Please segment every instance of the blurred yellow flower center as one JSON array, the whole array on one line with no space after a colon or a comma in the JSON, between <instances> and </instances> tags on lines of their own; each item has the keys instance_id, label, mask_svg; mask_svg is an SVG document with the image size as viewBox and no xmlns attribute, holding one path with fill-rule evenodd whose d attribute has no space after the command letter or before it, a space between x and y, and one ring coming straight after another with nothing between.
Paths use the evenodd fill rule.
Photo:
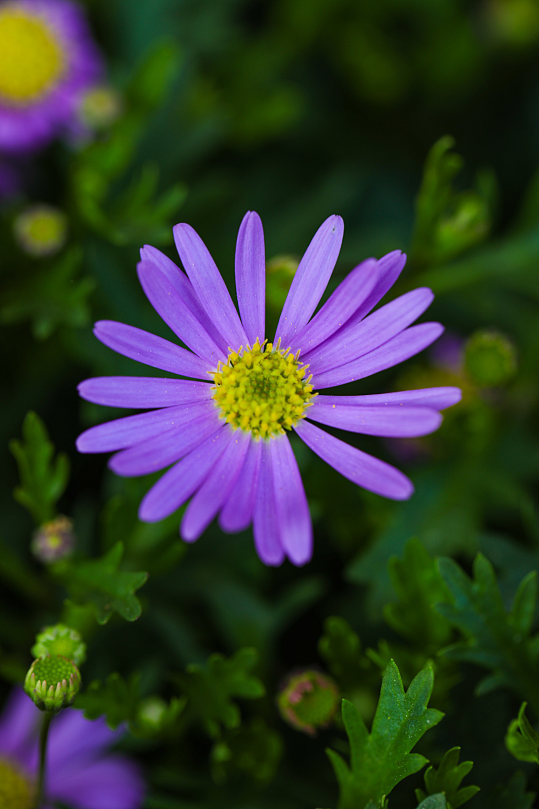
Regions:
<instances>
[{"instance_id":1,"label":"blurred yellow flower center","mask_svg":"<svg viewBox=\"0 0 539 809\"><path fill-rule=\"evenodd\" d=\"M32 809L34 801L34 785L13 765L4 759L0 758L0 809Z\"/></svg>"},{"instance_id":2,"label":"blurred yellow flower center","mask_svg":"<svg viewBox=\"0 0 539 809\"><path fill-rule=\"evenodd\" d=\"M55 253L62 247L66 239L67 221L65 213L51 206L42 205L32 207L19 215L15 222L15 232L20 246L28 253L35 256L42 256Z\"/></svg>"},{"instance_id":3,"label":"blurred yellow flower center","mask_svg":"<svg viewBox=\"0 0 539 809\"><path fill-rule=\"evenodd\" d=\"M257 439L267 439L291 429L304 415L313 398L311 376L305 377L308 366L299 362L299 350L295 355L271 343L261 343L257 340L253 346L229 354L226 364L220 363L214 376L213 396L221 412L221 417L235 428L249 432Z\"/></svg>"},{"instance_id":4,"label":"blurred yellow flower center","mask_svg":"<svg viewBox=\"0 0 539 809\"><path fill-rule=\"evenodd\" d=\"M64 53L52 29L41 18L9 4L0 9L0 102L19 106L34 102L44 96L58 80L64 68Z\"/></svg>"}]
</instances>

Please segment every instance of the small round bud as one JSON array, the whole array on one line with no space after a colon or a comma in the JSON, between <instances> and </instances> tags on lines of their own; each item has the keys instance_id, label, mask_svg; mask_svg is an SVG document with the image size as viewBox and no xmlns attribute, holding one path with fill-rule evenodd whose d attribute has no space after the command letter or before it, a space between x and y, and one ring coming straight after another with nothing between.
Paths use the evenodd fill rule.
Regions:
<instances>
[{"instance_id":1,"label":"small round bud","mask_svg":"<svg viewBox=\"0 0 539 809\"><path fill-rule=\"evenodd\" d=\"M474 333L467 342L465 350L465 367L469 376L474 383L482 387L492 387L504 384L514 375L517 365L515 348L508 338L495 331L486 330Z\"/></svg>"},{"instance_id":2,"label":"small round bud","mask_svg":"<svg viewBox=\"0 0 539 809\"><path fill-rule=\"evenodd\" d=\"M46 627L36 636L36 641L31 651L32 655L36 658L40 658L50 655L63 657L74 662L78 667L82 664L86 657L86 646L78 632L63 624L59 624Z\"/></svg>"},{"instance_id":3,"label":"small round bud","mask_svg":"<svg viewBox=\"0 0 539 809\"><path fill-rule=\"evenodd\" d=\"M48 523L41 525L34 534L31 546L32 551L36 558L45 564L49 564L71 555L74 549L75 541L75 536L73 530L73 522L64 516L60 516Z\"/></svg>"},{"instance_id":4,"label":"small round bud","mask_svg":"<svg viewBox=\"0 0 539 809\"><path fill-rule=\"evenodd\" d=\"M159 731L167 718L168 708L167 703L161 698L157 696L150 696L143 700L139 707L137 715L137 723L143 731L150 733L155 733Z\"/></svg>"},{"instance_id":5,"label":"small round bud","mask_svg":"<svg viewBox=\"0 0 539 809\"><path fill-rule=\"evenodd\" d=\"M339 705L340 697L338 689L334 681L327 675L315 670L306 670L291 676L279 695L277 701L280 712L284 720L297 729L311 735L315 735L317 728L322 728L328 726L335 715Z\"/></svg>"},{"instance_id":6,"label":"small round bud","mask_svg":"<svg viewBox=\"0 0 539 809\"><path fill-rule=\"evenodd\" d=\"M83 95L79 107L81 120L83 125L94 130L104 129L114 122L120 115L122 108L122 104L121 97L114 88L106 85L97 85L86 91Z\"/></svg>"},{"instance_id":7,"label":"small round bud","mask_svg":"<svg viewBox=\"0 0 539 809\"><path fill-rule=\"evenodd\" d=\"M64 657L50 655L33 661L25 679L24 688L26 692L40 710L56 712L70 705L73 701L80 688L81 678L79 670L74 662Z\"/></svg>"},{"instance_id":8,"label":"small round bud","mask_svg":"<svg viewBox=\"0 0 539 809\"><path fill-rule=\"evenodd\" d=\"M65 244L67 232L67 220L65 214L58 209L48 205L43 204L30 207L17 216L14 222L14 234L17 242L23 251L35 257L41 257L57 253Z\"/></svg>"}]
</instances>

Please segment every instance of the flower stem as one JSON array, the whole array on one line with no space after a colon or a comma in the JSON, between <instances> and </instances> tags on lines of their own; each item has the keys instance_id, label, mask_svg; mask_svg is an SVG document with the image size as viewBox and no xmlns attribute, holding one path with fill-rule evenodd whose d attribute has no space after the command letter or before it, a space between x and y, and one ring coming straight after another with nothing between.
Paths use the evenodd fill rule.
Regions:
<instances>
[{"instance_id":1,"label":"flower stem","mask_svg":"<svg viewBox=\"0 0 539 809\"><path fill-rule=\"evenodd\" d=\"M42 723L40 733L39 756L39 771L37 789L37 793L35 809L40 809L44 797L45 787L46 765L46 756L49 731L54 712L50 711L46 711Z\"/></svg>"}]
</instances>

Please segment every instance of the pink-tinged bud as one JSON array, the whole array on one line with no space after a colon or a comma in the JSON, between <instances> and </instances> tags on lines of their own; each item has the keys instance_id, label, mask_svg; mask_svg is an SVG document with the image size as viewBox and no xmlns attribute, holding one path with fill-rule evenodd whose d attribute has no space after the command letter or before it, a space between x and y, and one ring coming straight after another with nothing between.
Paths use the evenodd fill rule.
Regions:
<instances>
[{"instance_id":1,"label":"pink-tinged bud","mask_svg":"<svg viewBox=\"0 0 539 809\"><path fill-rule=\"evenodd\" d=\"M280 693L277 701L282 718L293 727L310 735L315 735L317 729L326 727L330 724L337 711L340 700L340 695L336 684L329 676L316 670L305 670L291 676Z\"/></svg>"}]
</instances>

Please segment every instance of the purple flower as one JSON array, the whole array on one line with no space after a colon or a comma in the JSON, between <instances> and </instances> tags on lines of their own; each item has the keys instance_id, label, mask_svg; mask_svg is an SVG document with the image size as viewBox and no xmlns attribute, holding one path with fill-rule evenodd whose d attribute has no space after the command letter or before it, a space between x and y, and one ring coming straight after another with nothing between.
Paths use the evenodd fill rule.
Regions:
<instances>
[{"instance_id":1,"label":"purple flower","mask_svg":"<svg viewBox=\"0 0 539 809\"><path fill-rule=\"evenodd\" d=\"M101 58L91 38L82 10L68 0L8 0L0 4L0 149L7 152L22 152L39 148L60 132L69 128L77 114L80 94L98 79L101 73Z\"/></svg>"},{"instance_id":2,"label":"purple flower","mask_svg":"<svg viewBox=\"0 0 539 809\"><path fill-rule=\"evenodd\" d=\"M137 809L142 805L145 789L139 768L123 756L108 753L107 749L121 736L122 730L111 731L103 719L87 721L78 710L66 709L53 720L50 731L47 755L46 788L46 803L39 809L52 809L52 804L58 801L77 809ZM38 733L43 714L21 690L17 689L12 695L0 719L0 799L5 798L5 806L15 806L19 809L33 809L33 798L38 767Z\"/></svg>"},{"instance_id":3,"label":"purple flower","mask_svg":"<svg viewBox=\"0 0 539 809\"><path fill-rule=\"evenodd\" d=\"M333 215L320 226L301 261L286 299L273 343L265 342L265 257L262 224L256 212L248 212L241 223L236 246L236 281L240 318L218 269L203 242L187 223L174 227L174 238L186 274L156 248L144 246L138 267L139 279L151 305L188 349L123 323L101 321L94 326L97 338L115 351L143 363L189 379L121 377L90 378L79 386L80 395L93 403L150 410L90 428L76 441L79 452L115 452L108 465L119 475L138 476L169 468L143 498L138 516L145 522L160 521L192 498L183 515L180 532L185 541L195 541L217 514L223 531L236 533L253 523L256 549L264 563L278 566L286 555L297 566L309 561L312 551L312 529L308 505L297 465L287 433L292 429L312 450L344 476L368 490L396 500L410 498L413 484L398 470L322 430L314 422L361 434L398 437L420 436L436 430L442 420L438 411L459 401L460 390L446 387L377 395L335 396L317 392L363 378L402 362L430 345L444 330L439 323L412 324L430 305L434 294L427 288L413 290L369 314L398 278L406 259L398 250L378 260L368 259L352 270L315 315L315 310L326 288L339 254L343 235L343 219Z\"/></svg>"}]
</instances>

